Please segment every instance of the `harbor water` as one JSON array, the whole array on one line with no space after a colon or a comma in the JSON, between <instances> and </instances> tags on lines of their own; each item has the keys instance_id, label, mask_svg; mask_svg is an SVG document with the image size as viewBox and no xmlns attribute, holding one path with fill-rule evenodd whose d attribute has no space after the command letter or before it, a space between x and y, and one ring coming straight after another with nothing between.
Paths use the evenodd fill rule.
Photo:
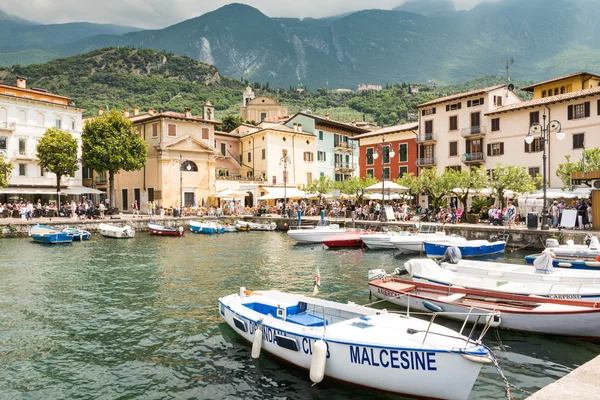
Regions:
<instances>
[{"instance_id":1,"label":"harbor water","mask_svg":"<svg viewBox=\"0 0 600 400\"><path fill-rule=\"evenodd\" d=\"M217 297L238 292L240 285L252 290L271 289L308 294L312 292L316 268L320 268L321 282L319 297L342 302L370 303L366 282L368 269L381 268L391 271L407 259L390 251L346 250L325 250L319 245L297 245L284 234L275 232L245 232L211 236L186 234L183 238L153 237L143 232L129 240L108 239L94 235L91 241L62 246L37 245L29 239L6 239L0 243L0 399L251 399L389 399L398 397L329 381L312 387L307 373L264 355L258 360L251 360L249 346L218 317ZM491 330L484 341L495 353L508 379L515 387L511 393L520 400L536 390L551 383L600 353L600 346L578 340ZM493 366L484 366L471 395L470 399L505 399L505 385ZM508 262L523 263L524 253L512 253L505 256ZM451 327L458 327L455 323L437 320ZM394 308L382 303L376 307Z\"/></svg>"}]
</instances>

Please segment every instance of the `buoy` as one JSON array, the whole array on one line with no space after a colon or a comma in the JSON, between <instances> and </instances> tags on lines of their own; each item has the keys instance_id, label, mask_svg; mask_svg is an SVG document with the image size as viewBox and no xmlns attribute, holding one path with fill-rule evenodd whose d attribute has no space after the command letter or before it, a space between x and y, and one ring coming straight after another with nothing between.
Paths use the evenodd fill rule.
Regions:
<instances>
[{"instance_id":1,"label":"buoy","mask_svg":"<svg viewBox=\"0 0 600 400\"><path fill-rule=\"evenodd\" d=\"M263 334L262 331L259 326L256 330L254 334L254 338L252 346L251 355L253 359L259 359L262 345Z\"/></svg>"},{"instance_id":2,"label":"buoy","mask_svg":"<svg viewBox=\"0 0 600 400\"><path fill-rule=\"evenodd\" d=\"M429 310L433 312L443 312L443 308L439 306L428 301L423 301L423 306Z\"/></svg>"},{"instance_id":3,"label":"buoy","mask_svg":"<svg viewBox=\"0 0 600 400\"><path fill-rule=\"evenodd\" d=\"M595 259L596 262L600 262L600 255L598 255Z\"/></svg>"},{"instance_id":4,"label":"buoy","mask_svg":"<svg viewBox=\"0 0 600 400\"><path fill-rule=\"evenodd\" d=\"M315 342L312 347L312 354L310 368L310 380L315 384L320 383L323 379L325 374L325 370L327 353L327 344L322 339Z\"/></svg>"},{"instance_id":5,"label":"buoy","mask_svg":"<svg viewBox=\"0 0 600 400\"><path fill-rule=\"evenodd\" d=\"M486 317L486 323L488 323L490 327L496 328L500 326L501 322L501 319L500 314L495 314Z\"/></svg>"}]
</instances>

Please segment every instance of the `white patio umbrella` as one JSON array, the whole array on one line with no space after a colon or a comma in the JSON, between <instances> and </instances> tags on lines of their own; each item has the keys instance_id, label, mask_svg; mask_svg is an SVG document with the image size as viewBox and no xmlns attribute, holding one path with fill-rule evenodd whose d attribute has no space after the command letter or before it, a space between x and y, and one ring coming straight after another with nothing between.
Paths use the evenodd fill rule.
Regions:
<instances>
[{"instance_id":1,"label":"white patio umbrella","mask_svg":"<svg viewBox=\"0 0 600 400\"><path fill-rule=\"evenodd\" d=\"M395 183L391 181L383 181L365 188L365 190L370 191L382 191L382 190L394 192L405 192L409 191L409 188L404 187Z\"/></svg>"},{"instance_id":2,"label":"white patio umbrella","mask_svg":"<svg viewBox=\"0 0 600 400\"><path fill-rule=\"evenodd\" d=\"M250 195L249 194L244 192L232 190L233 189L225 189L225 190L212 194L208 197L217 198L241 198L245 197Z\"/></svg>"}]
</instances>

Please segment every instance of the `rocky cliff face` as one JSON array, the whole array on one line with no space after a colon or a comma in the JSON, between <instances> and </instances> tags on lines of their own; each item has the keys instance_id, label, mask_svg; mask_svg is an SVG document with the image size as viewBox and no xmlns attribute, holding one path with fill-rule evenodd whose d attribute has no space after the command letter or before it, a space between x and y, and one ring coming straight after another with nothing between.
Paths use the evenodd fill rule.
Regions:
<instances>
[{"instance_id":1,"label":"rocky cliff face","mask_svg":"<svg viewBox=\"0 0 600 400\"><path fill-rule=\"evenodd\" d=\"M507 0L483 3L469 11L455 11L453 4L446 0L409 1L395 10L366 10L334 18L314 19L271 18L248 5L234 4L163 29L134 32L122 35L101 35L62 45L44 48L44 53L37 53L35 60L72 55L107 46L147 47L182 54L216 66L224 75L267 83L272 86L305 85L313 88L326 86L353 88L360 83L391 83L404 81L425 82L431 79L448 83L466 80L484 74L498 74L504 69L498 60L514 58L513 77L529 79L540 79L580 70L597 71L597 61L600 57L600 24L600 0ZM5 65L17 58L22 65L25 56L22 51L13 57L10 53L0 54L0 63Z\"/></svg>"}]
</instances>

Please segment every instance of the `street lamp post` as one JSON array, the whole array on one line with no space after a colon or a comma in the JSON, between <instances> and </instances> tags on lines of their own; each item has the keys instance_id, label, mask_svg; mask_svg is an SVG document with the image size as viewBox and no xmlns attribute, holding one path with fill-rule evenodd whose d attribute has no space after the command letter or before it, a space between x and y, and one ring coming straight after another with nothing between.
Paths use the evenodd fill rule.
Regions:
<instances>
[{"instance_id":1,"label":"street lamp post","mask_svg":"<svg viewBox=\"0 0 600 400\"><path fill-rule=\"evenodd\" d=\"M385 184L385 170L384 172L385 158L384 150L385 148L385 138L383 134L381 144L377 144L375 148L375 153L373 154L373 158L376 159L381 155L381 166L382 172L381 170L382 192L382 201L380 209L380 221L384 222L384 209L383 204L384 206ZM388 154L387 152L388 158L388 164L395 155L395 152L391 148L391 144L388 144Z\"/></svg>"},{"instance_id":2,"label":"street lamp post","mask_svg":"<svg viewBox=\"0 0 600 400\"><path fill-rule=\"evenodd\" d=\"M533 143L534 139L533 134L540 134L540 138L542 143L543 157L543 198L542 225L541 230L549 230L547 208L547 177L546 168L547 160L546 145L549 144L551 133L556 131L556 137L560 142L565 138L565 134L562 130L561 123L556 120L549 120L546 124L546 112L544 111L542 123L537 122L530 125L528 133L524 140L528 144ZM547 110L549 111L549 109L546 105Z\"/></svg>"},{"instance_id":3,"label":"street lamp post","mask_svg":"<svg viewBox=\"0 0 600 400\"><path fill-rule=\"evenodd\" d=\"M280 166L283 165L283 170L284 170L283 174L284 190L284 202L283 206L282 215L286 216L287 217L286 211L287 205L287 165L292 163L291 162L291 158L285 153L281 158L279 164Z\"/></svg>"},{"instance_id":4,"label":"street lamp post","mask_svg":"<svg viewBox=\"0 0 600 400\"><path fill-rule=\"evenodd\" d=\"M182 159L182 155L180 152L180 156L179 160L173 160L173 165L175 165L175 163L179 163L180 177L180 182L179 191L180 197L179 214L180 218L182 216L183 200L183 196L182 183L183 177L182 173L184 169L184 167L189 171L191 170L191 165ZM184 162L188 164L184 166Z\"/></svg>"}]
</instances>

